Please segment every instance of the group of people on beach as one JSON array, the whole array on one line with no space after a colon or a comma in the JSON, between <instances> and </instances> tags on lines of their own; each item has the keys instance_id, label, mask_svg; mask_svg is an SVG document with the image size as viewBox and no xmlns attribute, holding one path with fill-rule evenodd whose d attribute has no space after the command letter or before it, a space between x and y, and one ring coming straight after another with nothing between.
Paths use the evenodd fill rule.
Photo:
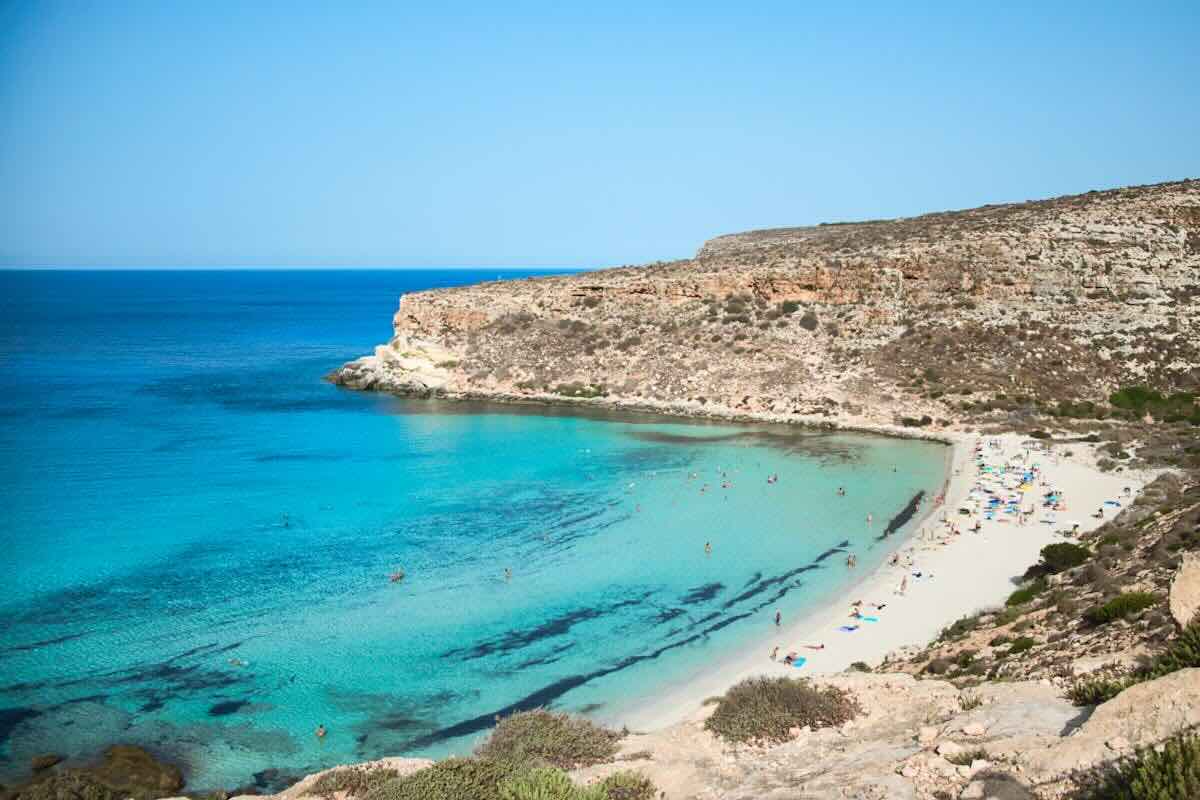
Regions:
<instances>
[{"instance_id":1,"label":"group of people on beach","mask_svg":"<svg viewBox=\"0 0 1200 800\"><path fill-rule=\"evenodd\" d=\"M1026 492L1035 480L1045 483L1039 465L1028 460L1029 453L1005 460L1000 464L993 463L995 455L1003 456L1003 444L998 440L976 443L972 452L976 475L976 479L966 502L975 504L960 510L960 514L969 518L971 533L981 533L984 519L991 520L996 517L996 505L1005 503L1005 498L994 499L1003 487ZM934 578L932 573L917 566L913 554L918 547L927 548L930 542L943 546L962 533L956 520L944 508L938 520L921 528L917 537L918 545L894 552L887 561L888 568L901 569L902 573L893 593L904 598L909 590L911 580L927 581ZM866 603L857 599L850 607L850 623L837 626L839 631L847 633L858 631L862 622L874 623L880 621L879 613L889 606L887 602ZM802 666L806 660L795 651L789 651L782 661L787 666ZM948 482L933 498L933 508L943 507L947 501ZM1061 509L1066 507L1060 490L1052 490L1054 503ZM1023 523L1032 512L1018 507L1014 514ZM846 567L854 567L858 561L854 553L846 556ZM775 646L770 653L771 661L779 661L780 646ZM801 646L817 650L826 648L823 642ZM781 615L777 610L775 618L776 627L781 625ZM838 487L837 496L845 496L845 487ZM867 514L867 525L873 524L873 514Z\"/></svg>"}]
</instances>

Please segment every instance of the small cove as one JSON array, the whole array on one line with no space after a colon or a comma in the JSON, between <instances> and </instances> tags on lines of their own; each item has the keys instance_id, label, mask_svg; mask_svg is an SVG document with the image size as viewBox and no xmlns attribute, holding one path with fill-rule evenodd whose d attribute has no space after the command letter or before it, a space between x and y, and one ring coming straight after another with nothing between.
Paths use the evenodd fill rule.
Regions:
<instances>
[{"instance_id":1,"label":"small cove","mask_svg":"<svg viewBox=\"0 0 1200 800\"><path fill-rule=\"evenodd\" d=\"M0 607L0 767L18 773L35 751L84 756L117 739L140 743L183 764L192 788L269 785L291 773L384 755L465 752L497 714L541 704L615 718L623 707L763 638L777 609L788 618L807 613L854 581L844 556L854 551L862 575L883 561L895 543L878 539L891 519L899 540L914 496L935 494L945 477L945 447L934 443L787 428L687 422L649 416L563 413L406 401L339 390L319 380L330 368L384 338L397 293L465 278L461 273L196 274L189 289L130 272L83 287L53 280L13 288L40 317L14 321L0 332L8 369L2 433L10 591ZM121 304L164 309L138 326L136 312L112 321ZM322 743L311 734L318 723L331 731ZM386 577L399 566L407 575L398 585Z\"/></svg>"}]
</instances>

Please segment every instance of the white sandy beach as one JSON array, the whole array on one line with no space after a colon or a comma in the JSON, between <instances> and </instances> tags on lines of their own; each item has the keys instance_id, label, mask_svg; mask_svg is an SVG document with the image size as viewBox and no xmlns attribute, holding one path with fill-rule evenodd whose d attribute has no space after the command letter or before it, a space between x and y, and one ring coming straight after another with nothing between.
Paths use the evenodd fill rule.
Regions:
<instances>
[{"instance_id":1,"label":"white sandy beach","mask_svg":"<svg viewBox=\"0 0 1200 800\"><path fill-rule=\"evenodd\" d=\"M697 715L705 698L718 695L745 678L762 674L799 677L842 671L856 661L878 666L888 653L906 646L922 646L936 637L941 630L962 617L985 608L1002 605L1027 567L1038 561L1042 546L1069 539L1059 532L1079 522L1079 533L1097 528L1105 521L1092 516L1107 500L1128 504L1155 474L1131 472L1105 473L1096 468L1092 445L1085 444L1059 446L1049 453L1025 450L1026 436L1006 434L998 436L962 436L954 442L945 504L925 503L899 550L900 564L883 566L817 612L773 630L752 651L740 653L621 716L618 721L641 731L669 725ZM984 447L986 463L999 466L1019 457L1041 469L1041 478L1024 495L1020 505L1037 509L1022 525L1014 515L998 514L995 521L957 513L979 480L974 451L976 443L996 441L1000 448ZM1051 486L1064 494L1065 510L1054 512L1055 524L1046 524L1040 496ZM862 613L879 621L871 622L850 618L852 602L862 600ZM800 669L781 662L789 650L808 660ZM959 526L960 534L951 535L942 515ZM906 574L909 582L903 596L896 591ZM769 654L777 644L780 661L772 661ZM1107 520L1121 509L1105 506ZM978 519L983 527L978 534L969 530ZM844 625L858 625L852 633L839 630ZM815 650L804 646L823 642L825 649ZM873 603L887 604L881 611L870 607Z\"/></svg>"}]
</instances>

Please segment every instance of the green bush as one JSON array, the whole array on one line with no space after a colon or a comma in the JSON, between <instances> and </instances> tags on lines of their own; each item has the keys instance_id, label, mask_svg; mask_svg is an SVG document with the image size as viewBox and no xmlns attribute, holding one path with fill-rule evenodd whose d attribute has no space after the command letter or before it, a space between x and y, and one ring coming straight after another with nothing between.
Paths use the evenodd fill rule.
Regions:
<instances>
[{"instance_id":1,"label":"green bush","mask_svg":"<svg viewBox=\"0 0 1200 800\"><path fill-rule=\"evenodd\" d=\"M1010 655L1022 653L1028 651L1037 643L1032 637L1023 636L1015 639L1011 642L1008 651Z\"/></svg>"},{"instance_id":2,"label":"green bush","mask_svg":"<svg viewBox=\"0 0 1200 800\"><path fill-rule=\"evenodd\" d=\"M1158 600L1156 595L1145 592L1130 592L1122 594L1103 604L1092 608L1085 613L1085 620L1092 625L1098 625L1105 624L1141 611L1156 604Z\"/></svg>"},{"instance_id":3,"label":"green bush","mask_svg":"<svg viewBox=\"0 0 1200 800\"><path fill-rule=\"evenodd\" d=\"M481 759L456 758L438 762L427 768L403 777L392 779L374 788L365 795L365 800L462 800L467 797L473 800L504 800L499 787L520 772L520 768L511 763Z\"/></svg>"},{"instance_id":4,"label":"green bush","mask_svg":"<svg viewBox=\"0 0 1200 800\"><path fill-rule=\"evenodd\" d=\"M1090 796L1091 800L1194 800L1200 796L1200 738L1192 732L1166 741L1161 747L1142 750L1122 765Z\"/></svg>"},{"instance_id":5,"label":"green bush","mask_svg":"<svg viewBox=\"0 0 1200 800\"><path fill-rule=\"evenodd\" d=\"M1137 673L1143 680L1148 680L1158 678L1181 669L1200 667L1200 617L1192 621L1181 633L1179 637L1170 643L1166 651L1153 659L1147 667Z\"/></svg>"},{"instance_id":6,"label":"green bush","mask_svg":"<svg viewBox=\"0 0 1200 800\"><path fill-rule=\"evenodd\" d=\"M323 775L307 790L306 794L330 798L337 792L344 792L351 796L357 797L365 795L370 791L388 781L398 777L398 773L395 769L385 768L370 768L362 766L353 766L334 770Z\"/></svg>"},{"instance_id":7,"label":"green bush","mask_svg":"<svg viewBox=\"0 0 1200 800\"><path fill-rule=\"evenodd\" d=\"M499 797L503 800L608 800L600 786L582 787L575 785L566 773L556 768L534 768L507 779L499 786Z\"/></svg>"},{"instance_id":8,"label":"green bush","mask_svg":"<svg viewBox=\"0 0 1200 800\"><path fill-rule=\"evenodd\" d=\"M1176 640L1172 641L1164 652L1154 657L1149 664L1122 680L1104 680L1100 679L1081 682L1070 690L1069 695L1077 705L1094 705L1112 698L1128 687L1144 681L1152 680L1186 668L1200 668L1200 620L1195 620L1184 629Z\"/></svg>"},{"instance_id":9,"label":"green bush","mask_svg":"<svg viewBox=\"0 0 1200 800\"><path fill-rule=\"evenodd\" d=\"M1127 687L1128 683L1122 680L1090 679L1075 684L1068 692L1068 696L1076 706L1086 706L1097 705L1113 698Z\"/></svg>"},{"instance_id":10,"label":"green bush","mask_svg":"<svg viewBox=\"0 0 1200 800\"><path fill-rule=\"evenodd\" d=\"M935 675L942 675L948 672L954 666L954 662L950 658L940 657L930 660L923 669L923 672Z\"/></svg>"},{"instance_id":11,"label":"green bush","mask_svg":"<svg viewBox=\"0 0 1200 800\"><path fill-rule=\"evenodd\" d=\"M1012 607L1028 603L1043 593L1047 589L1047 584L1044 578L1039 578L1031 583L1013 592L1006 601L1006 606Z\"/></svg>"},{"instance_id":12,"label":"green bush","mask_svg":"<svg viewBox=\"0 0 1200 800\"><path fill-rule=\"evenodd\" d=\"M1040 552L1042 566L1049 573L1058 573L1082 565L1091 557L1091 553L1087 548L1077 544L1068 542L1062 542L1044 546Z\"/></svg>"},{"instance_id":13,"label":"green bush","mask_svg":"<svg viewBox=\"0 0 1200 800\"><path fill-rule=\"evenodd\" d=\"M639 773L631 771L622 771L613 774L603 780L599 785L602 795L607 800L653 800L656 790L655 785L648 779Z\"/></svg>"},{"instance_id":14,"label":"green bush","mask_svg":"<svg viewBox=\"0 0 1200 800\"><path fill-rule=\"evenodd\" d=\"M514 714L501 720L484 743L475 752L479 758L506 761L520 765L551 766L567 769L588 766L610 760L617 752L617 743L624 735L597 725L584 718L538 709Z\"/></svg>"},{"instance_id":15,"label":"green bush","mask_svg":"<svg viewBox=\"0 0 1200 800\"><path fill-rule=\"evenodd\" d=\"M794 727L810 726L814 728L839 725L855 717L862 710L848 693L833 687L816 688L805 679L758 677L748 679L734 686L724 695L711 716L705 722L706 729L727 740L738 743L759 740L782 742L789 739L789 730Z\"/></svg>"}]
</instances>

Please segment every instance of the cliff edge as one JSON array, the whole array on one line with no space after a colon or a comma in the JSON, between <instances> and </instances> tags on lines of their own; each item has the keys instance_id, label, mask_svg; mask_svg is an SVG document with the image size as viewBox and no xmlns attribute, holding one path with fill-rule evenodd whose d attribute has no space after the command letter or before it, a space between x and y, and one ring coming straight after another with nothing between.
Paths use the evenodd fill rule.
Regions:
<instances>
[{"instance_id":1,"label":"cliff edge","mask_svg":"<svg viewBox=\"0 0 1200 800\"><path fill-rule=\"evenodd\" d=\"M1148 385L1165 392L1195 390L1200 382L1200 303L1200 181L1190 180L901 219L755 231L712 238L689 260L413 293L401 298L392 341L329 376L338 384L410 395L564 401L641 406L689 414L752 414L888 424L926 416L933 425L958 421L980 396L1023 396L1040 402L1098 400L1122 385Z\"/></svg>"}]
</instances>

